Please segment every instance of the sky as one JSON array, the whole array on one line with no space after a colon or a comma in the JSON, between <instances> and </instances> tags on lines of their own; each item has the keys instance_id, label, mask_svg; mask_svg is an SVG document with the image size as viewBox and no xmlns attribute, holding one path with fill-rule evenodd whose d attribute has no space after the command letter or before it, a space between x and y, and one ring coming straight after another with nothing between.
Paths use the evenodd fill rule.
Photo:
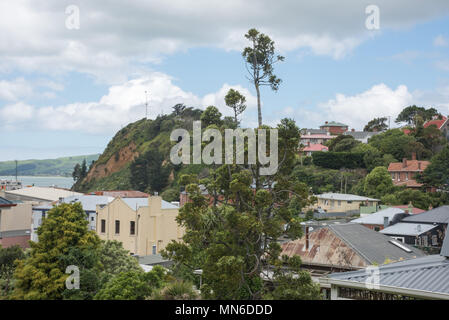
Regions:
<instances>
[{"instance_id":1,"label":"sky","mask_svg":"<svg viewBox=\"0 0 449 320\"><path fill-rule=\"evenodd\" d=\"M274 126L284 117L293 118L300 128L315 128L327 121L340 121L359 131L374 117L391 117L391 124L402 109L411 104L435 108L445 115L449 115L449 4L448 0L408 1L319 0L311 1L285 0L274 1L262 0L182 0L74 1L57 0L35 1L16 0L0 2L0 161L34 159L101 153L117 131L129 123L145 117L145 91L148 92L149 118L169 112L176 103L203 109L214 104L227 117L233 111L224 104L224 96L231 87L246 95L248 107L241 119L244 127L257 127L256 91L248 79L241 51L249 44L243 35L252 27L272 37L278 54L285 56L285 61L275 65L274 73L283 81L277 93L264 86L261 91L263 122Z\"/></svg>"}]
</instances>

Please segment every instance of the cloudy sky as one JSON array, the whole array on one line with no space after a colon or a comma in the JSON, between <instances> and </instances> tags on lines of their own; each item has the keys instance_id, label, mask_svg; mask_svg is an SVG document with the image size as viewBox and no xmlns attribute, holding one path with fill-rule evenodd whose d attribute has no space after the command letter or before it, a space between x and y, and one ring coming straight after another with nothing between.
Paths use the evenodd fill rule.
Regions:
<instances>
[{"instance_id":1,"label":"cloudy sky","mask_svg":"<svg viewBox=\"0 0 449 320\"><path fill-rule=\"evenodd\" d=\"M176 102L199 108L215 105L227 116L231 112L224 104L223 98L229 88L236 88L247 96L248 108L242 119L245 126L254 126L257 122L255 92L246 78L241 52L247 44L243 35L253 26L274 39L278 52L286 57L285 62L276 65L275 73L284 80L277 94L264 87L262 91L264 123L275 125L282 117L294 118L300 127L316 127L327 120L341 121L358 130L374 117L389 116L394 119L403 107L413 104L436 108L445 115L449 115L449 4L448 0L410 1L317 0L313 1L283 0L276 1L260 0L187 0L69 1L57 0L35 1L14 0L0 2L0 160L40 158L100 153L117 130L129 123L145 116L145 91L149 92L150 117L169 112ZM379 29L367 28L366 21L371 22L369 4L379 7ZM76 18L79 11L79 26Z\"/></svg>"}]
</instances>

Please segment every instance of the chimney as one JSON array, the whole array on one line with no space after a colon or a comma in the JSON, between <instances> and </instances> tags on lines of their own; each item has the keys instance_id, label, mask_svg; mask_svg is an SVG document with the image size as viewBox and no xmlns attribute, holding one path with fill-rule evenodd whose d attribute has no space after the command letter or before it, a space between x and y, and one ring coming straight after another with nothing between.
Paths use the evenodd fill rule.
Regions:
<instances>
[{"instance_id":1,"label":"chimney","mask_svg":"<svg viewBox=\"0 0 449 320\"><path fill-rule=\"evenodd\" d=\"M308 141L307 144L308 147L310 147L310 141Z\"/></svg>"},{"instance_id":2,"label":"chimney","mask_svg":"<svg viewBox=\"0 0 449 320\"><path fill-rule=\"evenodd\" d=\"M388 217L384 217L384 228L387 228L389 224L389 218Z\"/></svg>"},{"instance_id":3,"label":"chimney","mask_svg":"<svg viewBox=\"0 0 449 320\"><path fill-rule=\"evenodd\" d=\"M328 123L328 121L325 121L326 126Z\"/></svg>"},{"instance_id":4,"label":"chimney","mask_svg":"<svg viewBox=\"0 0 449 320\"><path fill-rule=\"evenodd\" d=\"M417 160L416 153L417 152L413 152L412 155L412 160Z\"/></svg>"},{"instance_id":5,"label":"chimney","mask_svg":"<svg viewBox=\"0 0 449 320\"><path fill-rule=\"evenodd\" d=\"M418 162L418 170L421 170L421 162Z\"/></svg>"},{"instance_id":6,"label":"chimney","mask_svg":"<svg viewBox=\"0 0 449 320\"><path fill-rule=\"evenodd\" d=\"M406 215L409 215L409 211L410 210L406 209L404 210Z\"/></svg>"},{"instance_id":7,"label":"chimney","mask_svg":"<svg viewBox=\"0 0 449 320\"><path fill-rule=\"evenodd\" d=\"M407 159L405 158L404 157L402 162L403 164L403 168L407 167Z\"/></svg>"},{"instance_id":8,"label":"chimney","mask_svg":"<svg viewBox=\"0 0 449 320\"><path fill-rule=\"evenodd\" d=\"M305 228L306 239L305 239L306 241L305 248L307 252L309 249L309 228L307 225Z\"/></svg>"},{"instance_id":9,"label":"chimney","mask_svg":"<svg viewBox=\"0 0 449 320\"><path fill-rule=\"evenodd\" d=\"M353 128L350 130L353 132L355 132L355 129Z\"/></svg>"}]
</instances>

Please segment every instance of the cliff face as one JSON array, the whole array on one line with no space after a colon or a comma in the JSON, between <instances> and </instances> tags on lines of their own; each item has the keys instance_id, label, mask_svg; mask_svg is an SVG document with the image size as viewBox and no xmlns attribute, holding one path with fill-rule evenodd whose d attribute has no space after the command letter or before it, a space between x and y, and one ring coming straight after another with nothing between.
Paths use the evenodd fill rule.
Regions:
<instances>
[{"instance_id":1,"label":"cliff face","mask_svg":"<svg viewBox=\"0 0 449 320\"><path fill-rule=\"evenodd\" d=\"M149 154L156 154L161 156L162 160L162 167L171 166L169 159L169 153L173 143L169 139L171 131L177 128L184 128L190 131L192 128L192 122L200 119L201 114L201 110L190 108L186 108L182 113L158 116L155 120L142 119L130 124L118 131L108 144L106 148L99 158L90 167L86 177L77 181L73 187L74 190L82 192L89 192L101 190L120 190L143 189L139 191L150 191L149 186L137 188L135 182L136 178L136 172L130 169L135 161L145 161ZM171 188L176 183L177 177L177 173L174 168L169 168L170 172L167 180L169 185L165 188ZM179 166L176 170L182 170Z\"/></svg>"}]
</instances>

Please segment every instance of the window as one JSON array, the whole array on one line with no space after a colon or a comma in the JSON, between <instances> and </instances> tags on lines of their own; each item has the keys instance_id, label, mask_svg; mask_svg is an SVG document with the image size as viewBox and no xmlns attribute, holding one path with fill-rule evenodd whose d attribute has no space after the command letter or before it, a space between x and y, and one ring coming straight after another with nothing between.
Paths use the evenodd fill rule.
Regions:
<instances>
[{"instance_id":1,"label":"window","mask_svg":"<svg viewBox=\"0 0 449 320\"><path fill-rule=\"evenodd\" d=\"M406 181L410 180L409 179L409 174L410 173L406 172L405 177L406 177Z\"/></svg>"},{"instance_id":2,"label":"window","mask_svg":"<svg viewBox=\"0 0 449 320\"><path fill-rule=\"evenodd\" d=\"M154 256L157 252L157 247L158 246L154 245L152 247L152 253Z\"/></svg>"},{"instance_id":3,"label":"window","mask_svg":"<svg viewBox=\"0 0 449 320\"><path fill-rule=\"evenodd\" d=\"M422 242L422 246L427 247L428 245L428 236L424 236L422 237L421 238Z\"/></svg>"},{"instance_id":4,"label":"window","mask_svg":"<svg viewBox=\"0 0 449 320\"><path fill-rule=\"evenodd\" d=\"M130 235L135 235L135 221L130 221Z\"/></svg>"},{"instance_id":5,"label":"window","mask_svg":"<svg viewBox=\"0 0 449 320\"><path fill-rule=\"evenodd\" d=\"M121 221L117 220L115 222L115 234L119 234L120 232L120 222Z\"/></svg>"},{"instance_id":6,"label":"window","mask_svg":"<svg viewBox=\"0 0 449 320\"><path fill-rule=\"evenodd\" d=\"M91 217L91 221L93 222L94 221L94 217Z\"/></svg>"},{"instance_id":7,"label":"window","mask_svg":"<svg viewBox=\"0 0 449 320\"><path fill-rule=\"evenodd\" d=\"M432 246L438 246L438 239L437 235L432 235Z\"/></svg>"},{"instance_id":8,"label":"window","mask_svg":"<svg viewBox=\"0 0 449 320\"><path fill-rule=\"evenodd\" d=\"M101 221L101 233L105 233L106 231L106 221L107 220L103 219Z\"/></svg>"},{"instance_id":9,"label":"window","mask_svg":"<svg viewBox=\"0 0 449 320\"><path fill-rule=\"evenodd\" d=\"M341 206L341 200L338 200L338 206Z\"/></svg>"},{"instance_id":10,"label":"window","mask_svg":"<svg viewBox=\"0 0 449 320\"><path fill-rule=\"evenodd\" d=\"M333 208L334 204L334 200L331 200L331 205Z\"/></svg>"},{"instance_id":11,"label":"window","mask_svg":"<svg viewBox=\"0 0 449 320\"><path fill-rule=\"evenodd\" d=\"M376 232L380 231L380 227L374 227L374 231L378 231Z\"/></svg>"}]
</instances>

